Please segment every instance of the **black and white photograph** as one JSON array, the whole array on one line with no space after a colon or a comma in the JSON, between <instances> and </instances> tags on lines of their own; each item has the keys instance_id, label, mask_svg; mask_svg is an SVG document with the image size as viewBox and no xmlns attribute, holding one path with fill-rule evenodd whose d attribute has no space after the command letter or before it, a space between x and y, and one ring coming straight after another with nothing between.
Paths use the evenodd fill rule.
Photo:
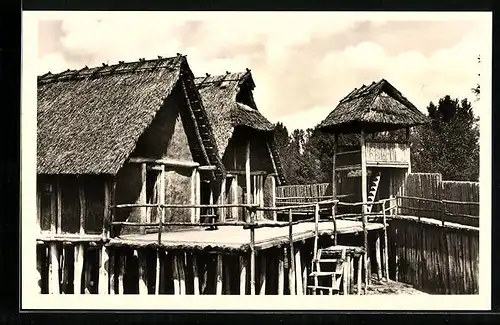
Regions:
<instances>
[{"instance_id":1,"label":"black and white photograph","mask_svg":"<svg viewBox=\"0 0 500 325\"><path fill-rule=\"evenodd\" d=\"M491 266L491 12L462 12L41 12L23 12L22 167L22 304L33 309L327 309L489 309Z\"/></svg>"}]
</instances>

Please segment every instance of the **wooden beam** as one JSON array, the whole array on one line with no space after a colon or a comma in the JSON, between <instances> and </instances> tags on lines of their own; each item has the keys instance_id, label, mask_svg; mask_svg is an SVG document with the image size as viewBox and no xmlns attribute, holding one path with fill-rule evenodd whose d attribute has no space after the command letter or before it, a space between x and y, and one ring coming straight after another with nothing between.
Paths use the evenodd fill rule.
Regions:
<instances>
[{"instance_id":1,"label":"wooden beam","mask_svg":"<svg viewBox=\"0 0 500 325\"><path fill-rule=\"evenodd\" d=\"M60 289L59 266L59 254L57 244L53 242L50 245L50 253L49 276L49 294L60 294Z\"/></svg>"},{"instance_id":2,"label":"wooden beam","mask_svg":"<svg viewBox=\"0 0 500 325\"><path fill-rule=\"evenodd\" d=\"M275 161L274 156L272 153L272 151L268 142L266 140L266 146L271 160L274 173L278 174L278 170L277 170Z\"/></svg>"},{"instance_id":3,"label":"wooden beam","mask_svg":"<svg viewBox=\"0 0 500 325\"><path fill-rule=\"evenodd\" d=\"M99 284L98 291L99 294L106 295L109 293L109 275L111 270L109 268L109 259L110 252L108 247L102 246L100 252L100 264L98 284Z\"/></svg>"},{"instance_id":4,"label":"wooden beam","mask_svg":"<svg viewBox=\"0 0 500 325\"><path fill-rule=\"evenodd\" d=\"M265 176L261 175L257 177L259 181L258 184L259 184L258 189L259 205L260 207L264 207L264 193L263 189L264 185L264 177ZM259 211L259 218L263 219L263 215L264 211Z\"/></svg>"},{"instance_id":5,"label":"wooden beam","mask_svg":"<svg viewBox=\"0 0 500 325\"><path fill-rule=\"evenodd\" d=\"M266 255L261 251L259 255L260 255L260 284L259 295L265 295L266 293L266 279L267 275L266 268Z\"/></svg>"},{"instance_id":6,"label":"wooden beam","mask_svg":"<svg viewBox=\"0 0 500 325\"><path fill-rule=\"evenodd\" d=\"M217 169L218 168L214 165L206 165L202 166L199 166L198 169L200 171L213 171Z\"/></svg>"},{"instance_id":7,"label":"wooden beam","mask_svg":"<svg viewBox=\"0 0 500 325\"><path fill-rule=\"evenodd\" d=\"M245 166L246 186L246 204L251 204L251 188L252 190L251 183L251 178L250 171L251 173L250 158L250 151L251 147L250 140L248 140L246 144ZM250 217L247 212L246 222L247 221L248 222L250 218ZM245 211L248 212L248 210Z\"/></svg>"},{"instance_id":8,"label":"wooden beam","mask_svg":"<svg viewBox=\"0 0 500 325\"><path fill-rule=\"evenodd\" d=\"M362 200L363 204L362 209L362 217L364 240L364 246L365 252L364 256L365 274L365 291L368 284L370 273L368 262L368 241L367 218L367 189L368 191L367 181L366 153L365 135L364 130L361 130L360 138L361 146L361 168L362 172L361 181Z\"/></svg>"},{"instance_id":9,"label":"wooden beam","mask_svg":"<svg viewBox=\"0 0 500 325\"><path fill-rule=\"evenodd\" d=\"M80 234L85 234L85 227L86 207L86 201L85 194L84 183L82 178L79 178L78 187L79 200L80 208L80 228L79 230Z\"/></svg>"},{"instance_id":10,"label":"wooden beam","mask_svg":"<svg viewBox=\"0 0 500 325\"><path fill-rule=\"evenodd\" d=\"M251 227L253 228L250 228L250 293L251 295L255 295L255 290L256 266L255 268L256 264L255 257L256 259L255 242L255 228ZM251 211L250 214L250 223L253 224L255 220L255 212Z\"/></svg>"},{"instance_id":11,"label":"wooden beam","mask_svg":"<svg viewBox=\"0 0 500 325\"><path fill-rule=\"evenodd\" d=\"M353 290L354 278L354 255L349 254L348 256L349 266L349 276L348 291L349 295Z\"/></svg>"},{"instance_id":12,"label":"wooden beam","mask_svg":"<svg viewBox=\"0 0 500 325\"><path fill-rule=\"evenodd\" d=\"M335 133L334 136L333 152L332 159L332 195L333 199L337 199L337 191L336 184L337 186L336 177L336 159L337 155L338 139L338 133Z\"/></svg>"},{"instance_id":13,"label":"wooden beam","mask_svg":"<svg viewBox=\"0 0 500 325\"><path fill-rule=\"evenodd\" d=\"M388 244L387 227L387 223L385 207L385 202L383 205L383 215L384 235L384 267L386 280L389 280L389 265L388 251L389 247ZM392 204L390 200L388 204Z\"/></svg>"},{"instance_id":14,"label":"wooden beam","mask_svg":"<svg viewBox=\"0 0 500 325\"><path fill-rule=\"evenodd\" d=\"M226 172L230 175L246 175L246 171L236 170L229 170ZM250 174L252 176L267 175L270 174L266 171L251 171Z\"/></svg>"},{"instance_id":15,"label":"wooden beam","mask_svg":"<svg viewBox=\"0 0 500 325\"><path fill-rule=\"evenodd\" d=\"M172 159L158 159L139 157L133 157L128 159L128 163L145 164L152 164L168 166L175 167L185 167L190 168L199 167L200 165L201 164L195 162L189 161L183 161Z\"/></svg>"},{"instance_id":16,"label":"wooden beam","mask_svg":"<svg viewBox=\"0 0 500 325\"><path fill-rule=\"evenodd\" d=\"M165 185L165 166L161 166L160 175L159 174L160 180L158 198L158 210L160 211L159 222L158 243L158 245L161 245L161 237L163 230L163 224L165 221L165 208L160 207L165 204L165 194L166 190Z\"/></svg>"},{"instance_id":17,"label":"wooden beam","mask_svg":"<svg viewBox=\"0 0 500 325\"><path fill-rule=\"evenodd\" d=\"M216 295L222 295L223 283L223 255L221 254L217 254L216 263Z\"/></svg>"},{"instance_id":18,"label":"wooden beam","mask_svg":"<svg viewBox=\"0 0 500 325\"><path fill-rule=\"evenodd\" d=\"M244 256L245 255L240 255L239 258L240 278L240 295L246 295L247 272L247 262Z\"/></svg>"}]
</instances>

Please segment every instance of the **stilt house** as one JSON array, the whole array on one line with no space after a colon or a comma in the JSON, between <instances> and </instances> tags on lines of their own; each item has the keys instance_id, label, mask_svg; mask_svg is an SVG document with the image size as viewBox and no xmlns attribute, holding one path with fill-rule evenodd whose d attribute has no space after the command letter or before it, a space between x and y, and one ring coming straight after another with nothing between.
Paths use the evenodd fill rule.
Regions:
<instances>
[{"instance_id":1,"label":"stilt house","mask_svg":"<svg viewBox=\"0 0 500 325\"><path fill-rule=\"evenodd\" d=\"M365 202L365 212L372 212L372 203L379 198L384 198L401 193L406 176L411 170L409 135L411 127L427 123L428 119L394 87L386 80L381 80L354 90L339 102L338 106L318 125L323 131L335 134L336 143L334 147L333 160L333 195L346 196L350 202ZM347 146L343 143L338 143L339 135L355 134L354 141ZM405 130L405 134L401 136L401 130Z\"/></svg>"},{"instance_id":2,"label":"stilt house","mask_svg":"<svg viewBox=\"0 0 500 325\"><path fill-rule=\"evenodd\" d=\"M274 125L270 122L259 112L252 93L255 85L251 72L248 68L246 72L228 73L218 76L208 75L196 78L195 82L204 102L208 117L213 127L218 147L218 151L227 172L226 177L206 185L207 190L203 192L202 198L206 204L214 200L221 204L238 204L245 203L258 204L262 206L275 206L275 186L285 182L279 156L274 143ZM243 208L233 208L219 211L219 217L223 220L245 220L246 216ZM264 217L271 218L276 217L271 213L259 211L257 216L260 220Z\"/></svg>"},{"instance_id":3,"label":"stilt house","mask_svg":"<svg viewBox=\"0 0 500 325\"><path fill-rule=\"evenodd\" d=\"M224 166L219 156L213 131L194 82L194 78L185 56L177 55L176 57L137 61L76 70L69 70L56 74L48 73L38 78L37 143L37 219L41 234L38 240L55 240L74 236L90 240L107 236L108 223L110 219L110 206L117 204L199 204L200 183L204 180L209 181L225 177ZM115 221L148 222L157 222L160 209L149 207L119 209L115 211ZM199 209L186 208L173 210L165 209L165 221L191 221L199 219ZM145 228L129 228L121 231L147 232Z\"/></svg>"}]
</instances>

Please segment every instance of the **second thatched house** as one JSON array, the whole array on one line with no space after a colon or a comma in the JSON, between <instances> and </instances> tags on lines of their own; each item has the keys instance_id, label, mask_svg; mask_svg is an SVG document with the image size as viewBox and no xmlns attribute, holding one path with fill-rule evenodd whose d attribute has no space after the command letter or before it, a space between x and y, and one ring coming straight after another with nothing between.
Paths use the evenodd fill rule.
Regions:
<instances>
[{"instance_id":1,"label":"second thatched house","mask_svg":"<svg viewBox=\"0 0 500 325\"><path fill-rule=\"evenodd\" d=\"M275 186L285 183L280 160L274 142L274 125L270 122L259 112L252 93L255 85L251 72L247 71L238 73L228 73L218 76L208 75L194 79L201 95L209 119L213 125L218 151L227 171L226 178L214 184L204 199L208 201L213 200L228 204L249 203L258 204L262 206L273 206L275 198ZM222 219L245 219L246 215L240 207L222 212ZM260 212L257 217L261 218L265 215ZM273 214L266 214L270 219Z\"/></svg>"}]
</instances>

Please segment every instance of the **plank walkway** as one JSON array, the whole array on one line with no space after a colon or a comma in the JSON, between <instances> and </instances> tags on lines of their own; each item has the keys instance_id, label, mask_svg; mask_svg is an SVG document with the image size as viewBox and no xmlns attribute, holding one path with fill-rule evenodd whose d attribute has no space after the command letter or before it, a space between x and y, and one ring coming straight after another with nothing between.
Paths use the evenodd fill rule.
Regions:
<instances>
[{"instance_id":1,"label":"plank walkway","mask_svg":"<svg viewBox=\"0 0 500 325\"><path fill-rule=\"evenodd\" d=\"M219 226L218 230L210 231L206 231L205 228L196 228L183 231L167 232L163 232L161 237L161 246L168 249L203 249L226 250L248 250L250 242L250 230L235 226ZM276 227L272 228L259 228L255 229L255 249L259 250L273 247L288 243L289 239L288 234L290 228L286 227L279 228ZM115 246L128 246L135 247L148 246L157 244L158 238L158 233L152 233L143 235L129 234L111 239L109 244ZM294 242L305 240L314 237L314 231L315 225L313 221L299 224L293 226L293 233L292 237ZM337 234L347 234L359 232L363 232L362 222L358 221L344 220L337 220ZM320 235L333 235L333 222L320 222L318 228ZM369 231L382 229L383 225L379 223L369 223L367 227Z\"/></svg>"}]
</instances>

